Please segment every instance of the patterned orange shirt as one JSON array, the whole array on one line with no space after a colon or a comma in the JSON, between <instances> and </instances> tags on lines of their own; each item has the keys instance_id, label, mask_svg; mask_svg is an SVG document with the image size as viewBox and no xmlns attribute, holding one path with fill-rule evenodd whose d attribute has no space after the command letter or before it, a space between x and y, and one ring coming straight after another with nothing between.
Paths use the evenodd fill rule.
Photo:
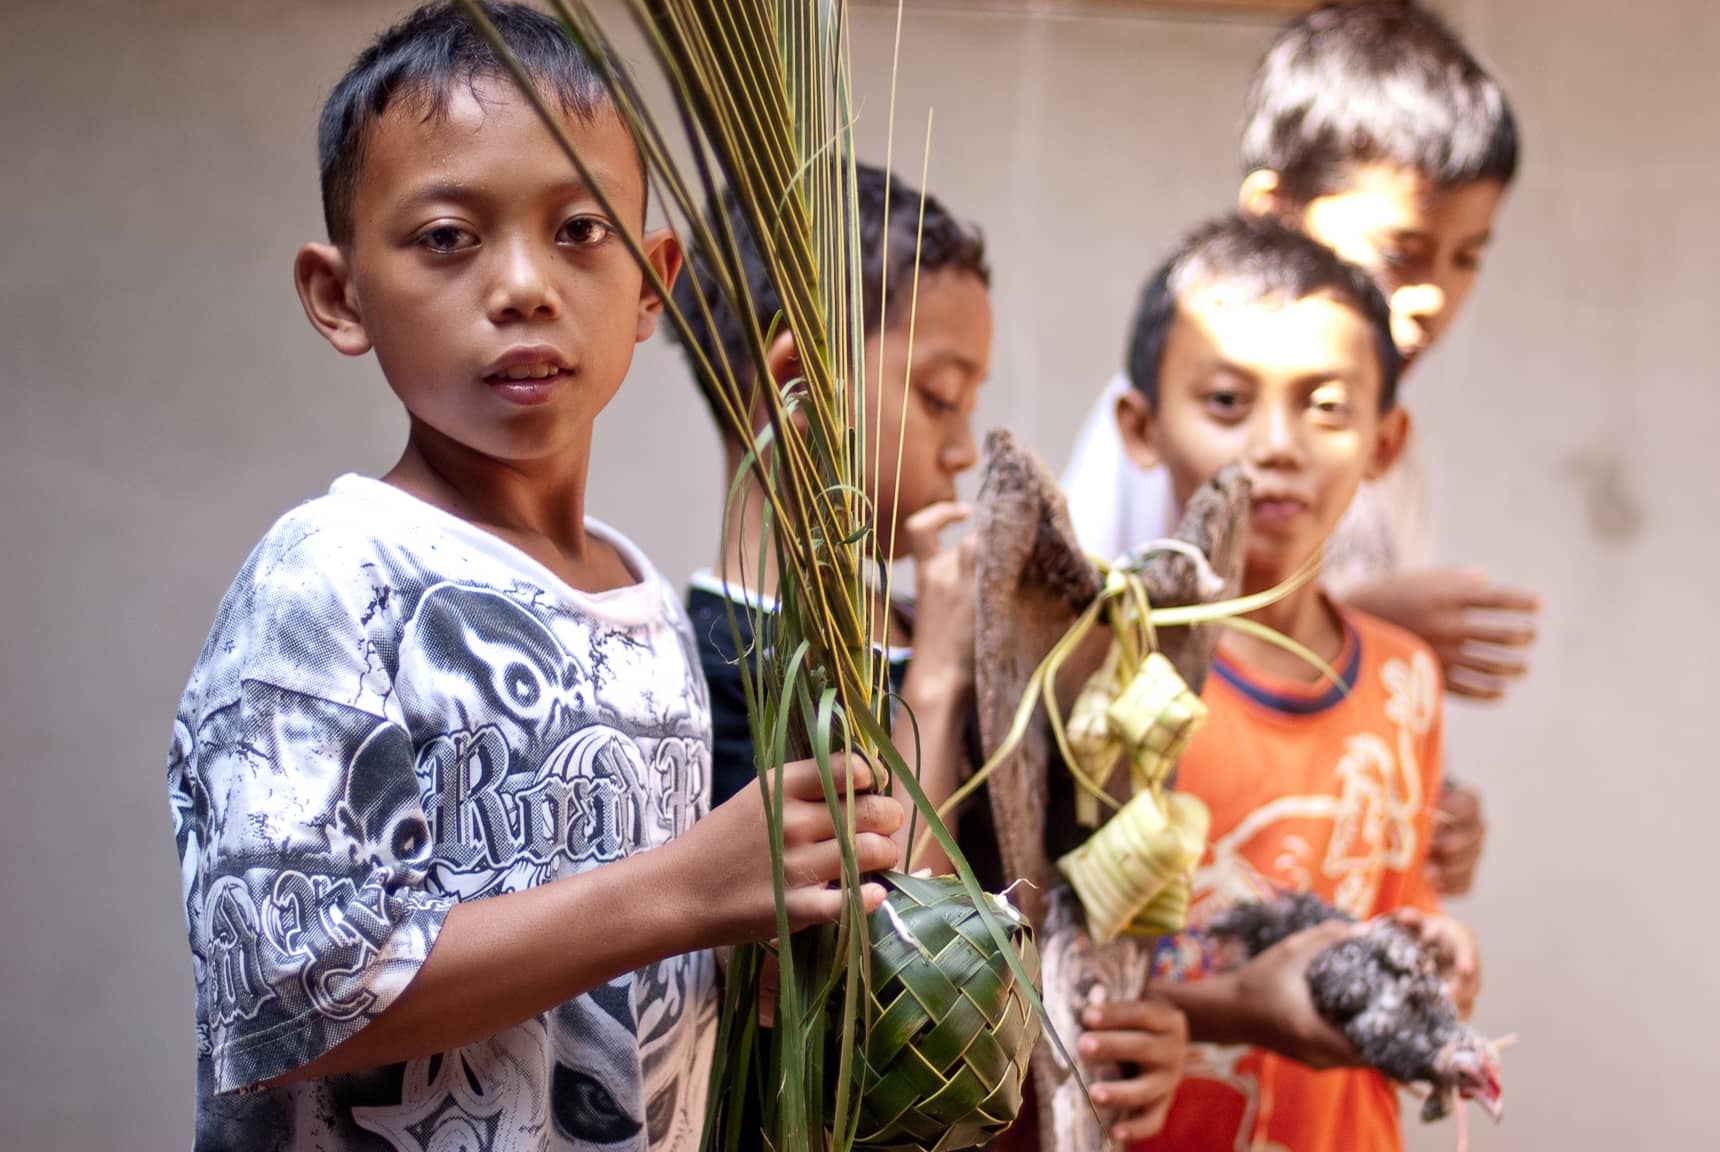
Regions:
<instances>
[{"instance_id":1,"label":"patterned orange shirt","mask_svg":"<svg viewBox=\"0 0 1720 1152\"><path fill-rule=\"evenodd\" d=\"M1347 635L1335 667L1350 689L1347 694L1325 680L1309 683L1274 679L1219 655L1202 696L1211 714L1180 762L1178 787L1203 798L1212 812L1211 842L1195 878L1189 931L1162 946L1155 979L1196 979L1210 965L1211 953L1200 928L1231 903L1290 889L1310 891L1361 919L1409 906L1436 912L1437 900L1423 868L1440 777L1441 680L1433 654L1415 636L1373 617L1340 608ZM1402 1148L1397 1089L1374 1071L1317 1071L1262 1050L1195 1045L1165 1131L1139 1149L1251 1152L1369 1152Z\"/></svg>"}]
</instances>

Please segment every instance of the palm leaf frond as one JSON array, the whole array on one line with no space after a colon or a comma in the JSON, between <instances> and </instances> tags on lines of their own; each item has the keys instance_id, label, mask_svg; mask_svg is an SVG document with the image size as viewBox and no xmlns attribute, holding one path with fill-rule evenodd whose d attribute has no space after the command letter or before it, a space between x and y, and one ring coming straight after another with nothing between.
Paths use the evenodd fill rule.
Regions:
<instances>
[{"instance_id":1,"label":"palm leaf frond","mask_svg":"<svg viewBox=\"0 0 1720 1152\"><path fill-rule=\"evenodd\" d=\"M674 224L701 257L692 284L693 311L707 324L718 307L741 320L746 362L705 354L635 236L624 237L740 444L761 502L769 554L778 582L777 605L749 607L752 643L741 655L752 736L761 774L780 776L790 760L815 759L832 813L851 812L854 784L837 753L858 752L882 767L956 864L958 874L932 886L894 875L889 910L865 916L850 815L839 836L847 913L836 926L790 936L784 897L780 789L769 823L777 873L778 977L769 1032L757 1025L765 948L739 950L731 965L706 1130L706 1146L803 1152L829 1147L952 1150L984 1141L1013 1119L1043 1011L1033 987L1035 959L1027 927L981 889L889 736L890 700L873 590L862 576L879 565L878 514L864 495L868 443L877 465L885 430L864 428L865 324L845 2L829 0L619 0L665 80L689 163L677 164L674 144L605 26L585 0L551 0L565 28L602 74ZM723 212L703 212L718 201L722 183L731 193L781 304L781 316L761 324L747 286L742 244ZM576 146L474 0L460 0L598 198ZM794 334L801 376L778 387L766 358L778 324ZM928 1060L920 1045L945 1046L955 1014L979 1011L986 1034ZM929 914L942 925L965 924L960 946L931 952ZM901 993L934 985L967 990L943 1002ZM938 1073L911 1086L903 1067L935 1062ZM880 1047L875 1027L886 1018L892 1044ZM925 1097L942 1094L942 1112Z\"/></svg>"}]
</instances>

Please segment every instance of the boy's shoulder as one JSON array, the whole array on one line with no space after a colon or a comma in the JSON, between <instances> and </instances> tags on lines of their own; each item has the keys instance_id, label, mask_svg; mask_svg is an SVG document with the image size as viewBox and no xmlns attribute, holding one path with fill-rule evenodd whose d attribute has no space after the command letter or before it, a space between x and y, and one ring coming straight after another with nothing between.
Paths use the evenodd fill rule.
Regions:
<instances>
[{"instance_id":1,"label":"boy's shoulder","mask_svg":"<svg viewBox=\"0 0 1720 1152\"><path fill-rule=\"evenodd\" d=\"M391 505L388 486L379 481L356 475L345 475L334 481L327 492L299 503L278 517L255 545L235 585L263 585L286 576L332 572L348 561L367 562L364 558L408 531L406 509Z\"/></svg>"}]
</instances>

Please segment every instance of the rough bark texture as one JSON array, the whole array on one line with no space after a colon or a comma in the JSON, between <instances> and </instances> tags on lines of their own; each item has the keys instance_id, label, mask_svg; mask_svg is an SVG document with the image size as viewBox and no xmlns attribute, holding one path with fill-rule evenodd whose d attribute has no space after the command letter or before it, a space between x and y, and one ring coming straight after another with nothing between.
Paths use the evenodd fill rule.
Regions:
<instances>
[{"instance_id":1,"label":"rough bark texture","mask_svg":"<svg viewBox=\"0 0 1720 1152\"><path fill-rule=\"evenodd\" d=\"M1078 547L1058 483L1044 465L1000 429L988 435L986 469L976 512L976 695L983 752L989 757L1003 742L1035 668L1103 588L1104 574ZM1126 937L1098 946L1087 935L1081 910L1055 870L1055 856L1073 844L1046 842L1068 832L1050 827L1047 813L1065 809L1070 783L1041 714L1018 749L994 771L986 786L1005 878L1027 880L1013 895L1039 931L1046 1005L1058 1032L1070 1044L1077 1037L1079 1012L1090 1001L1139 999L1145 992L1152 943ZM1206 553L1229 596L1239 588L1247 502L1246 481L1228 469L1192 496L1176 535ZM1048 1042L1041 1044L1032 1062L1042 1149L1083 1152L1104 1148L1107 1142L1070 1070L1058 1061ZM1190 604L1203 600L1197 564L1177 552L1150 554L1142 574L1154 606ZM1217 642L1215 626L1161 629L1157 644L1197 693L1204 683Z\"/></svg>"}]
</instances>

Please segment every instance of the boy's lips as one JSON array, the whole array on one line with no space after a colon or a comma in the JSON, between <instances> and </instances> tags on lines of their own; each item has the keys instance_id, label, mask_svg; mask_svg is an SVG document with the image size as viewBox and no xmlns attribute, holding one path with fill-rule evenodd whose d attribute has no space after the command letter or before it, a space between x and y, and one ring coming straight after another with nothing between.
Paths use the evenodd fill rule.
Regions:
<instances>
[{"instance_id":1,"label":"boy's lips","mask_svg":"<svg viewBox=\"0 0 1720 1152\"><path fill-rule=\"evenodd\" d=\"M1291 522L1309 507L1305 501L1294 496L1275 494L1257 494L1250 499L1250 523L1262 527L1281 527Z\"/></svg>"},{"instance_id":2,"label":"boy's lips","mask_svg":"<svg viewBox=\"0 0 1720 1152\"><path fill-rule=\"evenodd\" d=\"M549 346L540 345L512 349L488 366L483 374L484 381L491 389L509 401L524 405L535 405L547 402L561 385L572 377L572 369L566 358Z\"/></svg>"}]
</instances>

